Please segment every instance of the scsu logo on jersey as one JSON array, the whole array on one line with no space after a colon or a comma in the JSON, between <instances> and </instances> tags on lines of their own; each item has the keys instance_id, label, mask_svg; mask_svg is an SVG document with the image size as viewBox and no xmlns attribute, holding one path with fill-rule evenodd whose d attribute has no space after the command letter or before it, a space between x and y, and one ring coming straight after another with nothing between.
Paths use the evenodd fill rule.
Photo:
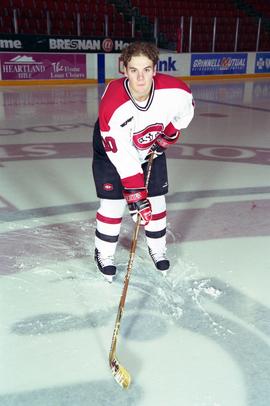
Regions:
<instances>
[{"instance_id":1,"label":"scsu logo on jersey","mask_svg":"<svg viewBox=\"0 0 270 406\"><path fill-rule=\"evenodd\" d=\"M140 145L147 144L149 142L153 141L156 137L153 133L149 133L147 134L143 135L145 136L140 137L138 141Z\"/></svg>"},{"instance_id":2,"label":"scsu logo on jersey","mask_svg":"<svg viewBox=\"0 0 270 406\"><path fill-rule=\"evenodd\" d=\"M146 128L140 131L133 134L133 142L135 146L139 149L146 149L150 147L152 145L159 134L161 132L164 130L164 126L160 123L156 123L146 127Z\"/></svg>"}]
</instances>

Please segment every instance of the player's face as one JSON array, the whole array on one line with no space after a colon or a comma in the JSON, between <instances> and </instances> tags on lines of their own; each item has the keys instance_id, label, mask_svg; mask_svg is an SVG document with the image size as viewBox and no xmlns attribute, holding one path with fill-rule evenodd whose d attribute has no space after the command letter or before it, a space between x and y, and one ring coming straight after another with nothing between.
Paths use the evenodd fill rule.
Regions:
<instances>
[{"instance_id":1,"label":"player's face","mask_svg":"<svg viewBox=\"0 0 270 406\"><path fill-rule=\"evenodd\" d=\"M132 95L136 100L142 101L148 98L151 89L153 76L155 76L156 72L156 67L154 67L153 62L147 57L143 55L138 56L133 56L124 70L125 75L129 81L129 88Z\"/></svg>"}]
</instances>

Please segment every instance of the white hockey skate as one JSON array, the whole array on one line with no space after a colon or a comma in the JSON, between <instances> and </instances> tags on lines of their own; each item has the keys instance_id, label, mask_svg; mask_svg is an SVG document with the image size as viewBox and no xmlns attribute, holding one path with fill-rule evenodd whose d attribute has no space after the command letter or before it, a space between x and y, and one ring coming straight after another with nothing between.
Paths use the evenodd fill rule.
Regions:
<instances>
[{"instance_id":1,"label":"white hockey skate","mask_svg":"<svg viewBox=\"0 0 270 406\"><path fill-rule=\"evenodd\" d=\"M148 247L149 253L152 259L157 270L161 272L163 276L166 276L170 266L170 263L166 256L165 252L154 252L149 248Z\"/></svg>"},{"instance_id":2,"label":"white hockey skate","mask_svg":"<svg viewBox=\"0 0 270 406\"><path fill-rule=\"evenodd\" d=\"M95 253L94 258L97 264L99 270L102 274L106 281L107 280L111 284L116 273L116 268L114 265L113 260L113 256L102 257L100 252L95 247Z\"/></svg>"}]
</instances>

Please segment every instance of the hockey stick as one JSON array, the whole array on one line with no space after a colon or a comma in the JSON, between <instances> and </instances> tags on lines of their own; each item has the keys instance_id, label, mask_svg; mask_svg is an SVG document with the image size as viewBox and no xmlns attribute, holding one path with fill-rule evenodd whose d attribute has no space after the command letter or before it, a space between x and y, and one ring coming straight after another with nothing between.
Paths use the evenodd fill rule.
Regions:
<instances>
[{"instance_id":1,"label":"hockey stick","mask_svg":"<svg viewBox=\"0 0 270 406\"><path fill-rule=\"evenodd\" d=\"M123 314L126 297L131 273L136 249L139 230L141 219L140 214L137 217L136 225L134 229L131 245L127 270L124 281L124 284L120 300L114 329L112 339L111 347L109 355L109 364L113 375L116 381L122 388L127 389L130 385L131 381L131 377L128 371L121 365L116 356L116 346L119 332L120 328L121 319ZM146 173L146 179L145 184L147 189L148 187L153 161L155 153L153 152L150 156L148 162Z\"/></svg>"}]
</instances>

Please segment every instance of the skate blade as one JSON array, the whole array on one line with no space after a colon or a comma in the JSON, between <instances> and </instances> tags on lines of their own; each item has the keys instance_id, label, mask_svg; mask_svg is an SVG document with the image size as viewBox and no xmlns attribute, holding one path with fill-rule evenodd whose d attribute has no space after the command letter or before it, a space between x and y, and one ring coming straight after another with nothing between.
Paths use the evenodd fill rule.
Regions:
<instances>
[{"instance_id":1,"label":"skate blade","mask_svg":"<svg viewBox=\"0 0 270 406\"><path fill-rule=\"evenodd\" d=\"M104 279L109 283L111 284L113 282L114 276L115 275L110 275L102 274Z\"/></svg>"}]
</instances>

